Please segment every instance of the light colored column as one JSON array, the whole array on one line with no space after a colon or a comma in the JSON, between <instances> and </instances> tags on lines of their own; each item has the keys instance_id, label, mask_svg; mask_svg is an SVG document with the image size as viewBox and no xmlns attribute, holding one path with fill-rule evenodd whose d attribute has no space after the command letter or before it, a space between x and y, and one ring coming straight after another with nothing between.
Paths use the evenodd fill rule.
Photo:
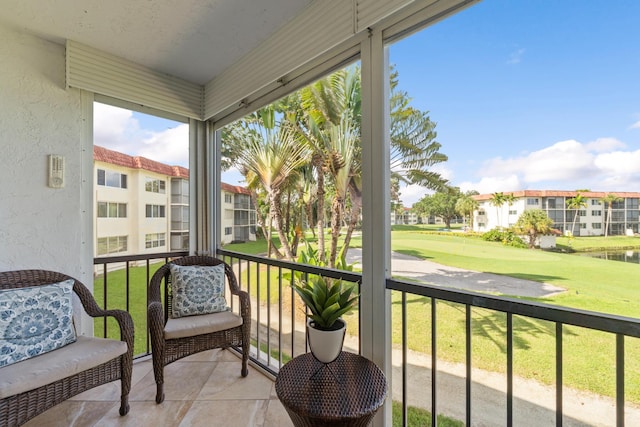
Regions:
<instances>
[{"instance_id":1,"label":"light colored column","mask_svg":"<svg viewBox=\"0 0 640 427\"><path fill-rule=\"evenodd\" d=\"M363 356L367 357L383 370L387 379L389 392L384 406L374 419L373 426L391 425L391 315L390 292L385 289L385 280L390 273L390 184L389 141L389 98L388 53L382 41L382 32L375 31L361 44L362 94L362 157L363 205L362 250L363 281L361 292L360 318L361 324L361 348Z\"/></svg>"}]
</instances>

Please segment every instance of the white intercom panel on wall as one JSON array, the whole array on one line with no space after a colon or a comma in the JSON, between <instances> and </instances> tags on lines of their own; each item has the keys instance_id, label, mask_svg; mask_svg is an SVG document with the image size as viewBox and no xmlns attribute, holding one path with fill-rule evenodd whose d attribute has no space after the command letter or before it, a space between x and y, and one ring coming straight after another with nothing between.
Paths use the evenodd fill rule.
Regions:
<instances>
[{"instance_id":1,"label":"white intercom panel on wall","mask_svg":"<svg viewBox=\"0 0 640 427\"><path fill-rule=\"evenodd\" d=\"M49 155L49 187L54 188L64 188L64 166L65 160L63 156L59 155Z\"/></svg>"}]
</instances>

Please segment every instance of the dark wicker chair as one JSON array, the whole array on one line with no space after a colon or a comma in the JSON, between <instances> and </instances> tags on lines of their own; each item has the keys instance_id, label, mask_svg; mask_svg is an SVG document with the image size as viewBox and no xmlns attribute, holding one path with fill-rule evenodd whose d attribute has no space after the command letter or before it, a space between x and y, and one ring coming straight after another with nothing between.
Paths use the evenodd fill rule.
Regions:
<instances>
[{"instance_id":1,"label":"dark wicker chair","mask_svg":"<svg viewBox=\"0 0 640 427\"><path fill-rule=\"evenodd\" d=\"M231 346L237 346L242 347L242 359L241 376L246 377L248 373L247 365L250 346L250 334L251 316L250 299L248 293L240 290L234 273L230 266L220 259L208 256L186 256L172 261L159 268L151 279L148 290L148 324L150 331L154 374L157 387L156 402L161 403L164 399L164 366L184 357L200 352L217 348L227 348ZM223 263L228 286L232 296L237 296L240 304L239 313L240 320L239 325L228 329L219 330L213 327L211 331L192 335L169 339L165 339L165 328L167 323L178 319L169 319L172 308L171 280L170 263L183 266L215 266ZM229 315L229 312L201 315L208 316ZM164 307L161 299L164 298Z\"/></svg>"},{"instance_id":2,"label":"dark wicker chair","mask_svg":"<svg viewBox=\"0 0 640 427\"><path fill-rule=\"evenodd\" d=\"M87 314L92 317L111 316L118 322L121 334L121 340L127 343L127 352L107 362L43 386L14 395L5 397L0 400L0 426L18 426L41 413L73 396L100 385L121 379L121 398L120 415L126 415L129 411L128 395L131 387L134 335L133 321L129 313L122 310L101 310L89 290L79 281L61 273L43 270L19 270L15 271L0 272L0 290L51 284L70 279L75 280L73 288ZM17 366L22 362L0 368L0 381L2 381L2 370ZM72 349L75 344L70 344L64 348ZM35 361L43 355L29 360ZM59 352L59 348L51 353Z\"/></svg>"}]
</instances>

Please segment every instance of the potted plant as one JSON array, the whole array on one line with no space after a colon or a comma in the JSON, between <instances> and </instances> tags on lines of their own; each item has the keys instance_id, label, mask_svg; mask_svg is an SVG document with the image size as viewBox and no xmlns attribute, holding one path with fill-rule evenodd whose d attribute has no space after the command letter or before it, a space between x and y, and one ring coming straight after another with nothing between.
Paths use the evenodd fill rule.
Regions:
<instances>
[{"instance_id":1,"label":"potted plant","mask_svg":"<svg viewBox=\"0 0 640 427\"><path fill-rule=\"evenodd\" d=\"M356 284L344 286L342 280L326 278L319 276L313 276L307 281L302 281L292 286L308 308L310 312L307 316L307 337L311 351L315 358L325 364L334 361L341 352L346 330L346 324L342 316L353 310L358 301L358 295L355 291Z\"/></svg>"}]
</instances>

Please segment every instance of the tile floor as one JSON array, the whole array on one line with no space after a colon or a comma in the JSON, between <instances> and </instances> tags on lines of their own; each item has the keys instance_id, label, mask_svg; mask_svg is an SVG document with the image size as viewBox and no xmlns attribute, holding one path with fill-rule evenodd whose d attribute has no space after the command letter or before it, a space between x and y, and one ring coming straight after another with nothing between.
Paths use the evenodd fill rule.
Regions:
<instances>
[{"instance_id":1,"label":"tile floor","mask_svg":"<svg viewBox=\"0 0 640 427\"><path fill-rule=\"evenodd\" d=\"M122 418L118 413L120 388L119 381L92 389L60 404L28 422L24 427L50 427L129 426L141 427L152 426L172 427L203 426L289 427L293 425L275 393L275 382L251 366L247 378L240 377L240 360L228 351L212 350L188 357L165 367L165 401L158 406L155 402L155 385L151 361L147 360L134 362L132 388L129 398L130 412Z\"/></svg>"}]
</instances>

